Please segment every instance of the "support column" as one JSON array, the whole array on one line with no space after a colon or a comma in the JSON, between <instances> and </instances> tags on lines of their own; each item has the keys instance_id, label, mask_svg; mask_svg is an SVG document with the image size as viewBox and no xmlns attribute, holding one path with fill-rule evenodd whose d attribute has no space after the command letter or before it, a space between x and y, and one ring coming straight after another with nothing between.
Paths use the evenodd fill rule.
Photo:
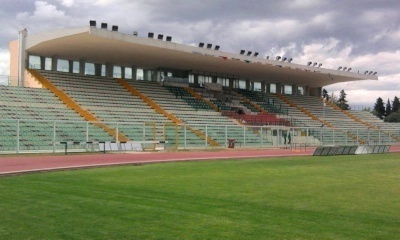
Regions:
<instances>
[{"instance_id":1,"label":"support column","mask_svg":"<svg viewBox=\"0 0 400 240\"><path fill-rule=\"evenodd\" d=\"M84 75L85 73L85 66L86 60L84 59L80 59L79 62L79 74Z\"/></svg>"},{"instance_id":2,"label":"support column","mask_svg":"<svg viewBox=\"0 0 400 240\"><path fill-rule=\"evenodd\" d=\"M199 85L198 78L198 74L194 74L193 78L194 76L194 85L197 86Z\"/></svg>"},{"instance_id":3,"label":"support column","mask_svg":"<svg viewBox=\"0 0 400 240\"><path fill-rule=\"evenodd\" d=\"M292 95L298 95L297 89L298 91L297 86L298 85L293 84L292 87Z\"/></svg>"},{"instance_id":4,"label":"support column","mask_svg":"<svg viewBox=\"0 0 400 240\"><path fill-rule=\"evenodd\" d=\"M46 57L41 56L40 59L40 68L41 70L45 70L45 65Z\"/></svg>"},{"instance_id":5,"label":"support column","mask_svg":"<svg viewBox=\"0 0 400 240\"><path fill-rule=\"evenodd\" d=\"M217 76L212 76L212 83L217 83Z\"/></svg>"},{"instance_id":6,"label":"support column","mask_svg":"<svg viewBox=\"0 0 400 240\"><path fill-rule=\"evenodd\" d=\"M25 69L29 63L27 63L26 41L26 38L28 33L26 29L21 30L23 31L19 31L18 46L18 86L24 86L25 84Z\"/></svg>"},{"instance_id":7,"label":"support column","mask_svg":"<svg viewBox=\"0 0 400 240\"><path fill-rule=\"evenodd\" d=\"M245 86L246 90L251 90L250 87L251 89L251 84L248 78L247 80L246 78L245 82Z\"/></svg>"},{"instance_id":8,"label":"support column","mask_svg":"<svg viewBox=\"0 0 400 240\"><path fill-rule=\"evenodd\" d=\"M95 64L95 75L97 76L101 76L102 64Z\"/></svg>"},{"instance_id":9,"label":"support column","mask_svg":"<svg viewBox=\"0 0 400 240\"><path fill-rule=\"evenodd\" d=\"M266 87L266 86L265 82L261 82L261 92L263 92L264 94Z\"/></svg>"},{"instance_id":10,"label":"support column","mask_svg":"<svg viewBox=\"0 0 400 240\"><path fill-rule=\"evenodd\" d=\"M304 86L304 96L309 96L310 94L309 90L309 86Z\"/></svg>"},{"instance_id":11,"label":"support column","mask_svg":"<svg viewBox=\"0 0 400 240\"><path fill-rule=\"evenodd\" d=\"M277 93L281 94L282 92L282 87L281 83L276 83L276 93L279 94Z\"/></svg>"},{"instance_id":12,"label":"support column","mask_svg":"<svg viewBox=\"0 0 400 240\"><path fill-rule=\"evenodd\" d=\"M106 68L106 77L111 78L113 78L113 65L111 63L107 63L105 64Z\"/></svg>"},{"instance_id":13,"label":"support column","mask_svg":"<svg viewBox=\"0 0 400 240\"><path fill-rule=\"evenodd\" d=\"M233 89L234 85L234 80L235 79L231 78L229 80L229 88Z\"/></svg>"},{"instance_id":14,"label":"support column","mask_svg":"<svg viewBox=\"0 0 400 240\"><path fill-rule=\"evenodd\" d=\"M75 61L71 60L68 60L68 71L69 73L73 73L73 62Z\"/></svg>"},{"instance_id":15,"label":"support column","mask_svg":"<svg viewBox=\"0 0 400 240\"><path fill-rule=\"evenodd\" d=\"M52 57L52 61L51 59L52 64L51 69L53 71L57 71L58 59L59 58L55 55L53 56Z\"/></svg>"},{"instance_id":16,"label":"support column","mask_svg":"<svg viewBox=\"0 0 400 240\"><path fill-rule=\"evenodd\" d=\"M131 66L132 70L132 80L137 80L137 67L135 66Z\"/></svg>"},{"instance_id":17,"label":"support column","mask_svg":"<svg viewBox=\"0 0 400 240\"><path fill-rule=\"evenodd\" d=\"M121 78L124 79L125 79L125 67L121 66Z\"/></svg>"}]
</instances>

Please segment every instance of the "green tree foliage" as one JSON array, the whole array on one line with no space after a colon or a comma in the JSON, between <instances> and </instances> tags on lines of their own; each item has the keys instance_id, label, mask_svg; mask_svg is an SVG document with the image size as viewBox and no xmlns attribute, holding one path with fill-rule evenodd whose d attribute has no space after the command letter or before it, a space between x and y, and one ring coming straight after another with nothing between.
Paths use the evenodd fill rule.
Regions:
<instances>
[{"instance_id":1,"label":"green tree foliage","mask_svg":"<svg viewBox=\"0 0 400 240\"><path fill-rule=\"evenodd\" d=\"M396 122L400 123L400 112L392 112L392 113L388 115L385 119L385 122Z\"/></svg>"},{"instance_id":2,"label":"green tree foliage","mask_svg":"<svg viewBox=\"0 0 400 240\"><path fill-rule=\"evenodd\" d=\"M374 106L374 114L381 119L383 119L385 115L385 107L383 101L381 97L379 97L376 102Z\"/></svg>"},{"instance_id":3,"label":"green tree foliage","mask_svg":"<svg viewBox=\"0 0 400 240\"><path fill-rule=\"evenodd\" d=\"M395 96L393 101L392 104L392 112L399 112L400 110L400 102L398 97L396 96Z\"/></svg>"},{"instance_id":4,"label":"green tree foliage","mask_svg":"<svg viewBox=\"0 0 400 240\"><path fill-rule=\"evenodd\" d=\"M347 105L346 95L347 95L344 90L341 90L339 97L337 101L336 105L343 110L350 110L350 108L348 104Z\"/></svg>"},{"instance_id":5,"label":"green tree foliage","mask_svg":"<svg viewBox=\"0 0 400 240\"><path fill-rule=\"evenodd\" d=\"M389 98L386 105L385 114L386 117L390 115L392 110L391 103L390 105L390 101Z\"/></svg>"}]
</instances>

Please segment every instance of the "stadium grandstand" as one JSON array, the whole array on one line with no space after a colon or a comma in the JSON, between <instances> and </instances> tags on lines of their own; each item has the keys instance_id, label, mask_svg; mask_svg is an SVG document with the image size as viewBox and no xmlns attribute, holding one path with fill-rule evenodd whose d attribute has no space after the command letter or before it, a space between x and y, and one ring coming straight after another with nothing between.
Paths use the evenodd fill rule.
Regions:
<instances>
[{"instance_id":1,"label":"stadium grandstand","mask_svg":"<svg viewBox=\"0 0 400 240\"><path fill-rule=\"evenodd\" d=\"M10 42L10 75L16 77L0 86L0 152L20 152L61 151L67 147L79 151L153 149L196 149L237 147L246 148L260 148L293 146L351 145L400 144L400 124L386 123L367 112L343 111L321 97L322 87L335 83L370 79L378 81L378 75L323 68L315 63L303 65L293 63L285 57L261 58L258 54L243 50L233 53L221 51L219 46L201 43L197 47L175 43L171 36L151 33L141 36L135 31L132 35L118 32L118 26L112 26L110 30L105 22L98 27L96 21L91 21L88 27L58 30L29 36L27 30L20 31L18 40ZM290 133L291 139L286 143L286 138Z\"/></svg>"}]
</instances>

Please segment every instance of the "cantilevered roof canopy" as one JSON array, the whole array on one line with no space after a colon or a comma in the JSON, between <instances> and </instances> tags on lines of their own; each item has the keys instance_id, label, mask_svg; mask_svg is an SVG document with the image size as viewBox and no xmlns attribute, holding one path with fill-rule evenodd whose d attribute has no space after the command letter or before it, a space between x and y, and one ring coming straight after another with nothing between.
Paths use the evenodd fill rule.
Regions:
<instances>
[{"instance_id":1,"label":"cantilevered roof canopy","mask_svg":"<svg viewBox=\"0 0 400 240\"><path fill-rule=\"evenodd\" d=\"M84 27L84 28L60 30L26 37L26 50L31 55L55 57L62 59L75 60L83 59L88 62L101 63L109 63L120 66L133 66L146 69L177 69L198 72L203 72L215 74L222 76L246 79L257 82L278 83L289 85L295 84L300 86L321 87L335 83L360 80L378 80L378 76L372 75L367 75L351 72L320 68L273 60L269 60L256 57L230 53L180 44L154 39L135 36L93 27Z\"/></svg>"}]
</instances>

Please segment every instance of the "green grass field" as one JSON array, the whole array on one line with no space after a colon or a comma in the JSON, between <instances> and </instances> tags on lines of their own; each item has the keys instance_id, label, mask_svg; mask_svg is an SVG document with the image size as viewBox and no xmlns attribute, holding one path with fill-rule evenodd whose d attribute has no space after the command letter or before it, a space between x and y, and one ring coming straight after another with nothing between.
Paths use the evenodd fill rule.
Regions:
<instances>
[{"instance_id":1,"label":"green grass field","mask_svg":"<svg viewBox=\"0 0 400 240\"><path fill-rule=\"evenodd\" d=\"M0 178L0 239L400 239L400 154L377 155L324 157L306 157L169 163L79 170L34 174Z\"/></svg>"}]
</instances>

